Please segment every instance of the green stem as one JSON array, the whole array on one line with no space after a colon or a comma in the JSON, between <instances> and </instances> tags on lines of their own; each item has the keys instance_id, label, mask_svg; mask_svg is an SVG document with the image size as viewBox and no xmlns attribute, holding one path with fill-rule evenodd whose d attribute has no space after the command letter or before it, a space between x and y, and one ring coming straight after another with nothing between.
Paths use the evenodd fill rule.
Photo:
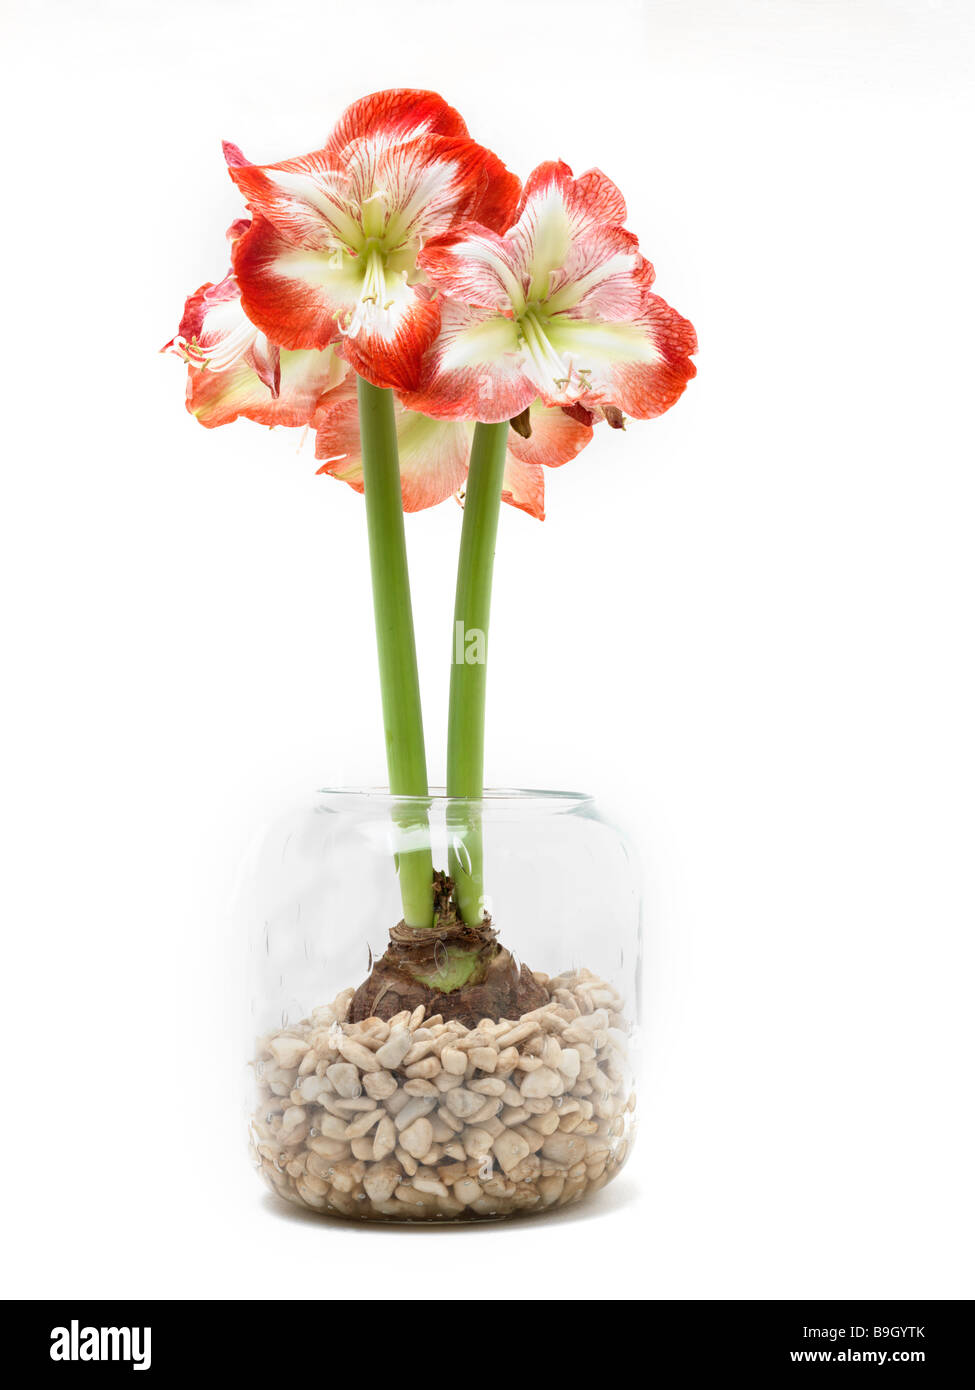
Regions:
<instances>
[{"instance_id":1,"label":"green stem","mask_svg":"<svg viewBox=\"0 0 975 1390\"><path fill-rule=\"evenodd\" d=\"M406 549L393 394L391 390L379 389L360 378L357 386L365 503L370 556L389 785L392 795L426 798L428 789L417 664ZM407 840L415 839L420 847L399 852L397 861L405 923L416 928L433 926L433 873L427 826L427 808L422 805L397 808L396 819Z\"/></svg>"},{"instance_id":2,"label":"green stem","mask_svg":"<svg viewBox=\"0 0 975 1390\"><path fill-rule=\"evenodd\" d=\"M494 558L509 426L507 421L497 424L476 424L465 498L456 592L448 726L447 797L479 800L483 795L483 784L487 646ZM483 849L479 814L475 808L457 807L451 814L452 831L449 864L463 921L476 926L484 917Z\"/></svg>"}]
</instances>

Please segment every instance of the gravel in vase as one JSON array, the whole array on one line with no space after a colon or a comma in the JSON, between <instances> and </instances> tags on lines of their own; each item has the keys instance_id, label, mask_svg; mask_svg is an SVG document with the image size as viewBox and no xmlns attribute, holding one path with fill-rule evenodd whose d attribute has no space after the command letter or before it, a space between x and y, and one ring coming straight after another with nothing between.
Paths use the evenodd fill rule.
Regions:
<instances>
[{"instance_id":1,"label":"gravel in vase","mask_svg":"<svg viewBox=\"0 0 975 1390\"><path fill-rule=\"evenodd\" d=\"M569 1205L606 1184L621 1168L633 1139L635 1095L629 1088L629 1026L622 1013L622 1002L613 988L585 969L550 978L535 972L549 1002L515 1020L482 1020L475 1028L424 1015L422 1007L386 1021L375 1018L349 1024L350 988L305 1021L259 1039L255 1066L259 1099L250 1124L252 1153L271 1189L287 1200L317 1212L367 1220L422 1221L484 1219Z\"/></svg>"}]
</instances>

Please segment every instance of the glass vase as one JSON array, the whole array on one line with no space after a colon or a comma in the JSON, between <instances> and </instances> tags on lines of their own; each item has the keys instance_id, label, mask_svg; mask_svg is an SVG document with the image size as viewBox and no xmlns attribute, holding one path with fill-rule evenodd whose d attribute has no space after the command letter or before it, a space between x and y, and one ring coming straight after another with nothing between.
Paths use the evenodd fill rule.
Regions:
<instances>
[{"instance_id":1,"label":"glass vase","mask_svg":"<svg viewBox=\"0 0 975 1390\"><path fill-rule=\"evenodd\" d=\"M249 945L250 1149L258 1170L277 1196L317 1213L365 1221L427 1222L482 1221L552 1211L586 1200L621 1171L636 1131L634 1076L639 1018L640 884L632 849L587 796L564 792L492 791L474 803L435 794L421 800L368 790L326 790L275 824L252 855L242 897ZM397 868L403 856L429 853L435 869L465 863L473 833L483 854L483 905L489 917L489 953L510 952L520 993L533 1007L496 1016L483 1015L484 995L440 990L434 963L428 1003L388 1014L399 998L377 999L362 989L402 915ZM434 927L430 960L448 964Z\"/></svg>"}]
</instances>

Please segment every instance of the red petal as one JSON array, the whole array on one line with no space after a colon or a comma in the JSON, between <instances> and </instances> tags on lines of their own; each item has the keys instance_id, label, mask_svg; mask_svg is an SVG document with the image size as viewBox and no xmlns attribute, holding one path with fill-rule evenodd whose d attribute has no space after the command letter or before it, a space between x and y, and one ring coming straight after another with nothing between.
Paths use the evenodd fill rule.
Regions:
<instances>
[{"instance_id":1,"label":"red petal","mask_svg":"<svg viewBox=\"0 0 975 1390\"><path fill-rule=\"evenodd\" d=\"M329 276L330 256L298 248L280 236L272 224L262 217L256 217L249 230L233 244L233 262L246 314L272 341L291 349L325 347L339 337L338 317L354 308L358 300L355 282L348 273L338 270Z\"/></svg>"},{"instance_id":2,"label":"red petal","mask_svg":"<svg viewBox=\"0 0 975 1390\"><path fill-rule=\"evenodd\" d=\"M385 142L403 141L424 134L435 134L457 137L468 137L468 130L459 113L434 92L410 89L391 89L372 94L357 101L347 108L328 139L326 150L336 157L351 141L363 138L379 139Z\"/></svg>"},{"instance_id":3,"label":"red petal","mask_svg":"<svg viewBox=\"0 0 975 1390\"><path fill-rule=\"evenodd\" d=\"M186 299L178 330L179 336L189 342L197 341L202 343L206 341L204 326L207 310L216 305L231 302L239 297L239 290L232 274L228 274L220 283L207 282Z\"/></svg>"},{"instance_id":4,"label":"red petal","mask_svg":"<svg viewBox=\"0 0 975 1390\"><path fill-rule=\"evenodd\" d=\"M473 428L466 423L438 421L407 411L397 402L396 413L400 471L404 511L413 512L436 505L452 495L464 483ZM317 416L316 458L327 460L318 471L345 481L357 491L363 492L360 436L355 395L344 387L324 402Z\"/></svg>"},{"instance_id":5,"label":"red petal","mask_svg":"<svg viewBox=\"0 0 975 1390\"><path fill-rule=\"evenodd\" d=\"M419 389L403 398L410 408L435 417L496 422L512 418L528 406L538 394L537 388L522 371L516 328L509 319L451 300L444 300L441 309L441 331L425 359Z\"/></svg>"},{"instance_id":6,"label":"red petal","mask_svg":"<svg viewBox=\"0 0 975 1390\"><path fill-rule=\"evenodd\" d=\"M354 211L355 192L348 172L333 165L324 151L263 166L247 162L235 147L231 147L233 159L228 159L228 171L256 218L264 218L273 223L278 234L294 245L322 251L355 239L356 222Z\"/></svg>"},{"instance_id":7,"label":"red petal","mask_svg":"<svg viewBox=\"0 0 975 1390\"><path fill-rule=\"evenodd\" d=\"M552 338L565 360L573 362L573 375L567 391L541 390L547 405L571 405L574 399L588 408L613 405L634 418L654 418L674 404L697 371L689 356L698 348L693 326L657 295L646 291L641 313L628 322L584 320L565 317L552 332Z\"/></svg>"},{"instance_id":8,"label":"red petal","mask_svg":"<svg viewBox=\"0 0 975 1390\"><path fill-rule=\"evenodd\" d=\"M361 330L355 335L342 338L339 352L354 370L375 385L407 391L415 389L419 384L423 356L436 338L440 326L441 310L439 302L427 300L415 293L410 293L410 303L394 321L390 313L381 316L390 323L387 333L377 327L371 331Z\"/></svg>"},{"instance_id":9,"label":"red petal","mask_svg":"<svg viewBox=\"0 0 975 1390\"><path fill-rule=\"evenodd\" d=\"M502 501L526 512L539 520L544 520L544 476L542 468L536 464L525 462L515 456L509 447L503 478L502 493Z\"/></svg>"},{"instance_id":10,"label":"red petal","mask_svg":"<svg viewBox=\"0 0 975 1390\"><path fill-rule=\"evenodd\" d=\"M507 221L517 201L521 183L491 151L470 140L431 135L377 151L366 144L349 145L343 157L357 200L361 203L380 192L390 214L388 226L396 243L413 243L446 233L467 219L490 228Z\"/></svg>"},{"instance_id":11,"label":"red petal","mask_svg":"<svg viewBox=\"0 0 975 1390\"><path fill-rule=\"evenodd\" d=\"M626 205L621 191L601 170L594 168L573 179L571 167L562 161L550 161L538 166L525 183L517 214L519 221L530 202L543 199L554 189L558 189L579 226L589 223L605 226L621 226L626 217Z\"/></svg>"},{"instance_id":12,"label":"red petal","mask_svg":"<svg viewBox=\"0 0 975 1390\"><path fill-rule=\"evenodd\" d=\"M262 380L248 356L240 359L224 371L189 367L187 386L187 408L206 428L216 428L243 417L268 426L301 426L311 422L323 398L341 379L344 367L331 350L303 352L281 352L277 394Z\"/></svg>"},{"instance_id":13,"label":"red petal","mask_svg":"<svg viewBox=\"0 0 975 1390\"><path fill-rule=\"evenodd\" d=\"M346 375L346 365L331 351L283 352L249 321L244 311L235 277L231 273L216 285L206 284L187 299L177 337L169 346L188 363L187 407L205 427L217 427L243 416L265 424L296 426L308 423L324 394L333 389Z\"/></svg>"},{"instance_id":14,"label":"red petal","mask_svg":"<svg viewBox=\"0 0 975 1390\"><path fill-rule=\"evenodd\" d=\"M582 423L561 408L544 406L540 401L532 405L530 413L531 435L527 439L512 431L508 443L508 454L528 464L559 467L577 456L594 436L591 423Z\"/></svg>"},{"instance_id":15,"label":"red petal","mask_svg":"<svg viewBox=\"0 0 975 1390\"><path fill-rule=\"evenodd\" d=\"M647 293L643 320L662 355L662 360L652 367L626 366L620 371L620 390L614 401L625 413L641 419L653 418L663 413L676 402L698 370L689 357L698 350L697 337L693 325L656 294Z\"/></svg>"},{"instance_id":16,"label":"red petal","mask_svg":"<svg viewBox=\"0 0 975 1390\"><path fill-rule=\"evenodd\" d=\"M549 289L546 308L549 313L565 312L574 317L611 321L633 319L639 315L648 285L646 274L648 264L640 254L636 238L624 229L617 227L598 227L593 225L576 231L560 266L549 272Z\"/></svg>"},{"instance_id":17,"label":"red petal","mask_svg":"<svg viewBox=\"0 0 975 1390\"><path fill-rule=\"evenodd\" d=\"M428 241L417 257L417 262L442 294L475 306L510 314L513 306L513 294L520 293L520 268L513 259L505 239L484 227L468 221L454 231Z\"/></svg>"}]
</instances>

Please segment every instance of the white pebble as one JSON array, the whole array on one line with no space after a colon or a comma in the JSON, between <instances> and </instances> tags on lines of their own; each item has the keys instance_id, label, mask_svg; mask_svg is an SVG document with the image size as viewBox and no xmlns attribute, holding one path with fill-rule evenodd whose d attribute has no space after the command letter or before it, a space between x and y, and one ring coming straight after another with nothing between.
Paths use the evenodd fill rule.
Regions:
<instances>
[{"instance_id":1,"label":"white pebble","mask_svg":"<svg viewBox=\"0 0 975 1390\"><path fill-rule=\"evenodd\" d=\"M471 1050L469 1054L471 1060L477 1068L490 1073L494 1072L498 1062L498 1051L492 1047L478 1047Z\"/></svg>"},{"instance_id":2,"label":"white pebble","mask_svg":"<svg viewBox=\"0 0 975 1390\"><path fill-rule=\"evenodd\" d=\"M378 1161L385 1158L394 1151L396 1144L396 1130L392 1118L387 1115L381 1119L375 1133L373 1147L373 1158Z\"/></svg>"},{"instance_id":3,"label":"white pebble","mask_svg":"<svg viewBox=\"0 0 975 1390\"><path fill-rule=\"evenodd\" d=\"M309 1048L309 1044L300 1039L287 1036L278 1036L269 1043L270 1050L276 1061L282 1068L289 1069L297 1066Z\"/></svg>"},{"instance_id":4,"label":"white pebble","mask_svg":"<svg viewBox=\"0 0 975 1390\"><path fill-rule=\"evenodd\" d=\"M553 1096L561 1093L564 1088L564 1083L556 1071L547 1066L542 1065L527 1074L521 1084L521 1094L526 1098L537 1098Z\"/></svg>"},{"instance_id":5,"label":"white pebble","mask_svg":"<svg viewBox=\"0 0 975 1390\"><path fill-rule=\"evenodd\" d=\"M412 1047L412 1035L406 1027L399 1026L392 1029L386 1042L375 1052L375 1058L382 1067L392 1070L398 1067Z\"/></svg>"},{"instance_id":6,"label":"white pebble","mask_svg":"<svg viewBox=\"0 0 975 1390\"><path fill-rule=\"evenodd\" d=\"M418 1160L424 1156L429 1150L433 1141L433 1132L431 1124L426 1118L420 1117L400 1133L400 1145L409 1154Z\"/></svg>"},{"instance_id":7,"label":"white pebble","mask_svg":"<svg viewBox=\"0 0 975 1390\"><path fill-rule=\"evenodd\" d=\"M465 1053L455 1048L444 1048L440 1057L442 1067L446 1073L457 1076L463 1076L467 1066L467 1057Z\"/></svg>"},{"instance_id":8,"label":"white pebble","mask_svg":"<svg viewBox=\"0 0 975 1390\"><path fill-rule=\"evenodd\" d=\"M381 1064L370 1050L362 1044L347 1036L343 1035L338 1042L338 1049L346 1060L364 1072L374 1072L382 1069Z\"/></svg>"},{"instance_id":9,"label":"white pebble","mask_svg":"<svg viewBox=\"0 0 975 1390\"><path fill-rule=\"evenodd\" d=\"M333 1063L327 1068L326 1075L333 1086L338 1095L344 1098L357 1098L361 1093L361 1088L358 1070L349 1062Z\"/></svg>"},{"instance_id":10,"label":"white pebble","mask_svg":"<svg viewBox=\"0 0 975 1390\"><path fill-rule=\"evenodd\" d=\"M479 1184L471 1177L465 1177L456 1182L453 1186L453 1193L457 1199L465 1205L469 1205L482 1197L483 1191Z\"/></svg>"},{"instance_id":11,"label":"white pebble","mask_svg":"<svg viewBox=\"0 0 975 1390\"><path fill-rule=\"evenodd\" d=\"M464 1088L456 1088L446 1093L446 1108L459 1119L468 1119L481 1109L484 1103L483 1097Z\"/></svg>"},{"instance_id":12,"label":"white pebble","mask_svg":"<svg viewBox=\"0 0 975 1390\"><path fill-rule=\"evenodd\" d=\"M558 1070L565 1079L570 1087L577 1079L581 1068L581 1057L579 1051L575 1048L569 1047L562 1050Z\"/></svg>"},{"instance_id":13,"label":"white pebble","mask_svg":"<svg viewBox=\"0 0 975 1390\"><path fill-rule=\"evenodd\" d=\"M543 1156L564 1165L571 1165L581 1160L586 1154L586 1144L584 1139L573 1134L559 1131L545 1139L541 1149Z\"/></svg>"},{"instance_id":14,"label":"white pebble","mask_svg":"<svg viewBox=\"0 0 975 1390\"><path fill-rule=\"evenodd\" d=\"M395 1124L397 1129L402 1132L417 1119L427 1115L435 1106L435 1101L428 1097L409 1097L406 1103L395 1116Z\"/></svg>"},{"instance_id":15,"label":"white pebble","mask_svg":"<svg viewBox=\"0 0 975 1390\"><path fill-rule=\"evenodd\" d=\"M529 1144L519 1135L507 1129L495 1139L493 1145L493 1150L502 1168L507 1175L530 1153Z\"/></svg>"},{"instance_id":16,"label":"white pebble","mask_svg":"<svg viewBox=\"0 0 975 1390\"><path fill-rule=\"evenodd\" d=\"M377 1163L368 1169L362 1181L363 1187L370 1199L375 1202L388 1200L392 1195L400 1181L401 1175L396 1164L390 1163Z\"/></svg>"}]
</instances>

